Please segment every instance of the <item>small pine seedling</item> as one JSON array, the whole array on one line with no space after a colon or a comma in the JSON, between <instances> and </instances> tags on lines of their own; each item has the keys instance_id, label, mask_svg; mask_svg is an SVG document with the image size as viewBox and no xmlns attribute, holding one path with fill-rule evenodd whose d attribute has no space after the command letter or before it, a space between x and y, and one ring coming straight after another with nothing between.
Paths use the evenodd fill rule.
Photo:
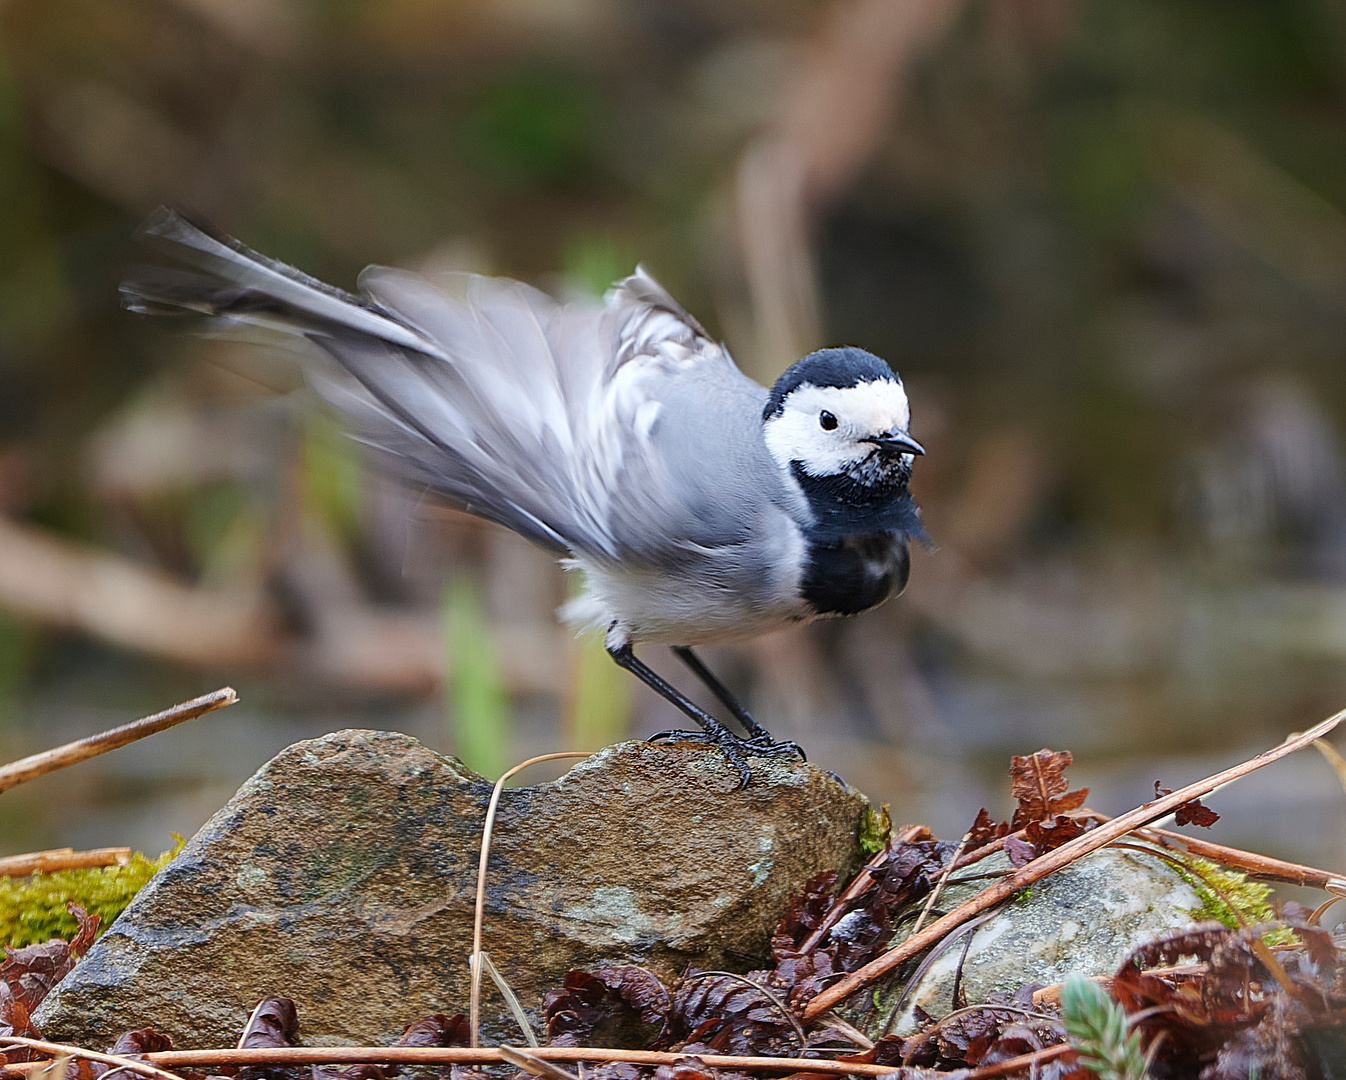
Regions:
<instances>
[{"instance_id":1,"label":"small pine seedling","mask_svg":"<svg viewBox=\"0 0 1346 1080\"><path fill-rule=\"evenodd\" d=\"M1128 1032L1125 1013L1097 984L1075 973L1067 979L1061 990L1061 1011L1066 1030L1083 1066L1099 1076L1101 1080L1146 1080L1147 1066L1139 1032Z\"/></svg>"}]
</instances>

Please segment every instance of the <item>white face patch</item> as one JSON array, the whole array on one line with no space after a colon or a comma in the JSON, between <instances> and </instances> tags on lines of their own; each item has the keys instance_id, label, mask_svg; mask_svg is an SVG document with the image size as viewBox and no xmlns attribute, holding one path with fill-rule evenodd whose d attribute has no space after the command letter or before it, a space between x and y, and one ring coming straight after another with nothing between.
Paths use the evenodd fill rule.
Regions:
<instances>
[{"instance_id":1,"label":"white face patch","mask_svg":"<svg viewBox=\"0 0 1346 1080\"><path fill-rule=\"evenodd\" d=\"M880 379L845 388L801 384L784 398L782 413L764 422L764 439L773 457L782 468L789 469L791 462L798 461L806 473L815 477L848 474L863 480L869 461L878 462L877 447L862 440L896 431L906 432L910 419L909 403L902 384L898 380ZM827 431L822 422L824 411L836 418L836 428Z\"/></svg>"}]
</instances>

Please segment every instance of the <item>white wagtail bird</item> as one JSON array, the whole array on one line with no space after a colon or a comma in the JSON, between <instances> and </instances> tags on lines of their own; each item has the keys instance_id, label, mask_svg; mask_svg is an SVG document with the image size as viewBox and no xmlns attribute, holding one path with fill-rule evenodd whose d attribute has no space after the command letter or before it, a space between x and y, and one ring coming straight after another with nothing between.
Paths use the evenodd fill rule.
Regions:
<instances>
[{"instance_id":1,"label":"white wagtail bird","mask_svg":"<svg viewBox=\"0 0 1346 1080\"><path fill-rule=\"evenodd\" d=\"M561 610L578 627L603 629L609 655L702 728L655 736L717 746L748 783L748 756L803 755L796 743L776 742L693 653L692 646L741 639L804 621L865 611L905 588L909 572L909 542L925 536L907 483L922 447L909 435L909 404L902 382L884 361L856 347L821 349L794 363L769 391L740 372L727 352L643 268L614 286L602 302L562 304L519 282L462 274L453 295L408 272L371 266L360 277L361 296L349 295L161 209L140 229L139 238L158 252L160 265L141 267L121 287L126 307L139 312L196 312L218 321L279 328L314 344L307 377L321 396L344 415L353 435L391 461L402 475L466 511L519 532L583 574L583 591ZM738 737L634 655L633 645L666 643L747 731Z\"/></svg>"}]
</instances>

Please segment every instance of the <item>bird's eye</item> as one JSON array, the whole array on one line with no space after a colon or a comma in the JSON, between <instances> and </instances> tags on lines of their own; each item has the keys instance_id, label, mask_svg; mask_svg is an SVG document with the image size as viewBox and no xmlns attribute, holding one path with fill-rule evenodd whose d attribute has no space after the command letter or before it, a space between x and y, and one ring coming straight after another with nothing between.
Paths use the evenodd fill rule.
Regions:
<instances>
[{"instance_id":1,"label":"bird's eye","mask_svg":"<svg viewBox=\"0 0 1346 1080\"><path fill-rule=\"evenodd\" d=\"M836 429L838 425L838 421L834 414L825 410L820 413L819 419L820 425L824 430L830 431Z\"/></svg>"}]
</instances>

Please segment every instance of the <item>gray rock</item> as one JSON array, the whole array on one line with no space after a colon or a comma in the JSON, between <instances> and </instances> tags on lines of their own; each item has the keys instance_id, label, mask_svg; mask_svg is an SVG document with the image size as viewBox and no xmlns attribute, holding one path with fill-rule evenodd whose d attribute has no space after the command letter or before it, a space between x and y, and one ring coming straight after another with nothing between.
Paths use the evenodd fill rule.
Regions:
<instances>
[{"instance_id":1,"label":"gray rock","mask_svg":"<svg viewBox=\"0 0 1346 1080\"><path fill-rule=\"evenodd\" d=\"M1168 861L1131 850L1104 848L1055 873L1009 902L999 913L975 930L964 958L965 936L958 936L935 958L906 998L893 1024L886 1020L903 995L899 985L889 991L886 1003L864 1023L871 1035L887 1031L906 1036L916 1029L912 1010L918 1005L936 1019L951 1011L954 982L961 962L961 992L969 1003L983 1002L993 989L1009 994L1027 984L1055 984L1071 974L1112 975L1131 950L1173 929L1190 926L1202 901ZM982 880L945 891L938 906L948 911L987 883ZM978 874L1008 868L1005 856L993 856L975 867Z\"/></svg>"},{"instance_id":2,"label":"gray rock","mask_svg":"<svg viewBox=\"0 0 1346 1080\"><path fill-rule=\"evenodd\" d=\"M126 1030L150 1024L186 1047L231 1045L260 997L279 994L296 999L305 1042L385 1044L421 1015L466 1011L476 870L490 782L402 734L349 730L291 746L258 771L140 894L43 1005L35 1018L47 1037L99 1047ZM688 965L744 969L761 959L789 894L822 869L850 870L865 798L809 764L755 760L752 785L742 792L722 755L692 747L623 743L598 753L550 784L505 791L498 813L489 867L484 947L528 1009L571 968L639 962L668 980ZM489 982L483 992L483 1038L519 1042L519 1033Z\"/></svg>"}]
</instances>

